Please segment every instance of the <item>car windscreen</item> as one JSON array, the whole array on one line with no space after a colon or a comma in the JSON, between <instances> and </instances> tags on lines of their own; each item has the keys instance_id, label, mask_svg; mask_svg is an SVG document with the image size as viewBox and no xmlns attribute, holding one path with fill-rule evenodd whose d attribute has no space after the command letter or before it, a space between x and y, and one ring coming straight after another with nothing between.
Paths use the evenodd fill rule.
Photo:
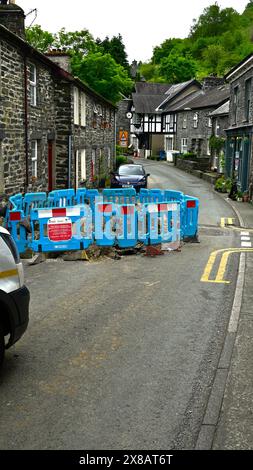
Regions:
<instances>
[{"instance_id":1,"label":"car windscreen","mask_svg":"<svg viewBox=\"0 0 253 470\"><path fill-rule=\"evenodd\" d=\"M118 172L120 176L137 175L144 175L144 171L143 171L142 167L138 166L127 166L125 167L120 167L118 171Z\"/></svg>"}]
</instances>

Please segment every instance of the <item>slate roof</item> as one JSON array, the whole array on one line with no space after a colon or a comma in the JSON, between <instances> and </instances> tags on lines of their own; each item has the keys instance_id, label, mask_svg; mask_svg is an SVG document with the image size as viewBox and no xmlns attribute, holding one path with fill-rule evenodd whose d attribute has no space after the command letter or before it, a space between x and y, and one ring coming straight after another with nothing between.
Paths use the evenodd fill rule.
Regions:
<instances>
[{"instance_id":1,"label":"slate roof","mask_svg":"<svg viewBox=\"0 0 253 470\"><path fill-rule=\"evenodd\" d=\"M152 95L133 93L132 96L133 102L135 109L135 113L146 114L155 113L155 110L164 99L164 94L160 95Z\"/></svg>"},{"instance_id":2,"label":"slate roof","mask_svg":"<svg viewBox=\"0 0 253 470\"><path fill-rule=\"evenodd\" d=\"M220 107L216 109L211 113L210 112L210 116L217 116L229 114L229 107L230 101L226 101L225 103L220 106Z\"/></svg>"},{"instance_id":3,"label":"slate roof","mask_svg":"<svg viewBox=\"0 0 253 470\"><path fill-rule=\"evenodd\" d=\"M173 85L169 84L152 83L144 82L139 82L135 84L136 92L132 94L133 103L135 108L136 113L144 114L148 114L158 112L163 112L168 103L182 91L193 84L198 84L195 79L185 82Z\"/></svg>"},{"instance_id":4,"label":"slate roof","mask_svg":"<svg viewBox=\"0 0 253 470\"><path fill-rule=\"evenodd\" d=\"M135 85L136 93L140 94L151 95L163 95L173 86L170 84L159 83L141 82L137 82Z\"/></svg>"},{"instance_id":5,"label":"slate roof","mask_svg":"<svg viewBox=\"0 0 253 470\"><path fill-rule=\"evenodd\" d=\"M216 87L210 89L202 90L191 95L187 98L185 98L179 102L165 108L166 111L182 111L187 108L192 109L196 109L212 107L217 107L227 101L230 95L230 89L228 85L224 85Z\"/></svg>"}]
</instances>

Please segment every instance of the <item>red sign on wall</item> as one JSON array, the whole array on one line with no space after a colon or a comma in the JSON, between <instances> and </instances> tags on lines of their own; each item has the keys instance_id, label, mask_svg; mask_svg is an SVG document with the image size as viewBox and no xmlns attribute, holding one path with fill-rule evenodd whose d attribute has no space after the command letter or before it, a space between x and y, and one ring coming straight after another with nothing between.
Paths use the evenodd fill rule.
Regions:
<instances>
[{"instance_id":1,"label":"red sign on wall","mask_svg":"<svg viewBox=\"0 0 253 470\"><path fill-rule=\"evenodd\" d=\"M63 241L67 241L71 239L72 237L72 224L71 220L67 217L63 217L61 218L53 218L49 219L47 226L48 232L48 236L49 240L56 242Z\"/></svg>"}]
</instances>

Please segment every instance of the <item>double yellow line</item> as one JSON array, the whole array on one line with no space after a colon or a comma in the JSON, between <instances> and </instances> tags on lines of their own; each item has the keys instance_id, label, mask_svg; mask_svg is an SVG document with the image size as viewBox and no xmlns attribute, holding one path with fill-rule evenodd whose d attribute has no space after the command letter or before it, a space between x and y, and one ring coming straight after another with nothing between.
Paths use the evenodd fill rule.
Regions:
<instances>
[{"instance_id":1,"label":"double yellow line","mask_svg":"<svg viewBox=\"0 0 253 470\"><path fill-rule=\"evenodd\" d=\"M201 278L201 282L212 283L228 284L231 282L224 280L225 274L229 257L231 254L236 253L249 252L253 252L253 248L225 248L227 249L222 249L212 252L207 263L203 274ZM211 274L215 262L217 257L222 253L221 259L217 273L215 279L210 279Z\"/></svg>"}]
</instances>

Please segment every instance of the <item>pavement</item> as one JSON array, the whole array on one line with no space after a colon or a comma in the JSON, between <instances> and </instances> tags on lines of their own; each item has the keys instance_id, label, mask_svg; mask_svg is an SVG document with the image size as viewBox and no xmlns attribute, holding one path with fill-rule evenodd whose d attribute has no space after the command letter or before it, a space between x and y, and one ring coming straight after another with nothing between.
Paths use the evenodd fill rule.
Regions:
<instances>
[{"instance_id":1,"label":"pavement","mask_svg":"<svg viewBox=\"0 0 253 470\"><path fill-rule=\"evenodd\" d=\"M253 402L252 398L253 386L253 294L252 286L253 272L253 253L248 253L245 255L245 264L243 264L243 269L244 275L241 280L242 288L241 302L237 329L229 336L231 354L224 396L212 444L212 449L219 450L253 450ZM247 233L247 229L253 229L253 205L250 203L245 203L228 200L233 207L239 219L241 227L246 228L242 231ZM205 447L205 439L198 447L204 449ZM253 241L253 231L249 231L249 238ZM223 369L221 364L219 372L221 373ZM209 428L206 427L206 434Z\"/></svg>"}]
</instances>

